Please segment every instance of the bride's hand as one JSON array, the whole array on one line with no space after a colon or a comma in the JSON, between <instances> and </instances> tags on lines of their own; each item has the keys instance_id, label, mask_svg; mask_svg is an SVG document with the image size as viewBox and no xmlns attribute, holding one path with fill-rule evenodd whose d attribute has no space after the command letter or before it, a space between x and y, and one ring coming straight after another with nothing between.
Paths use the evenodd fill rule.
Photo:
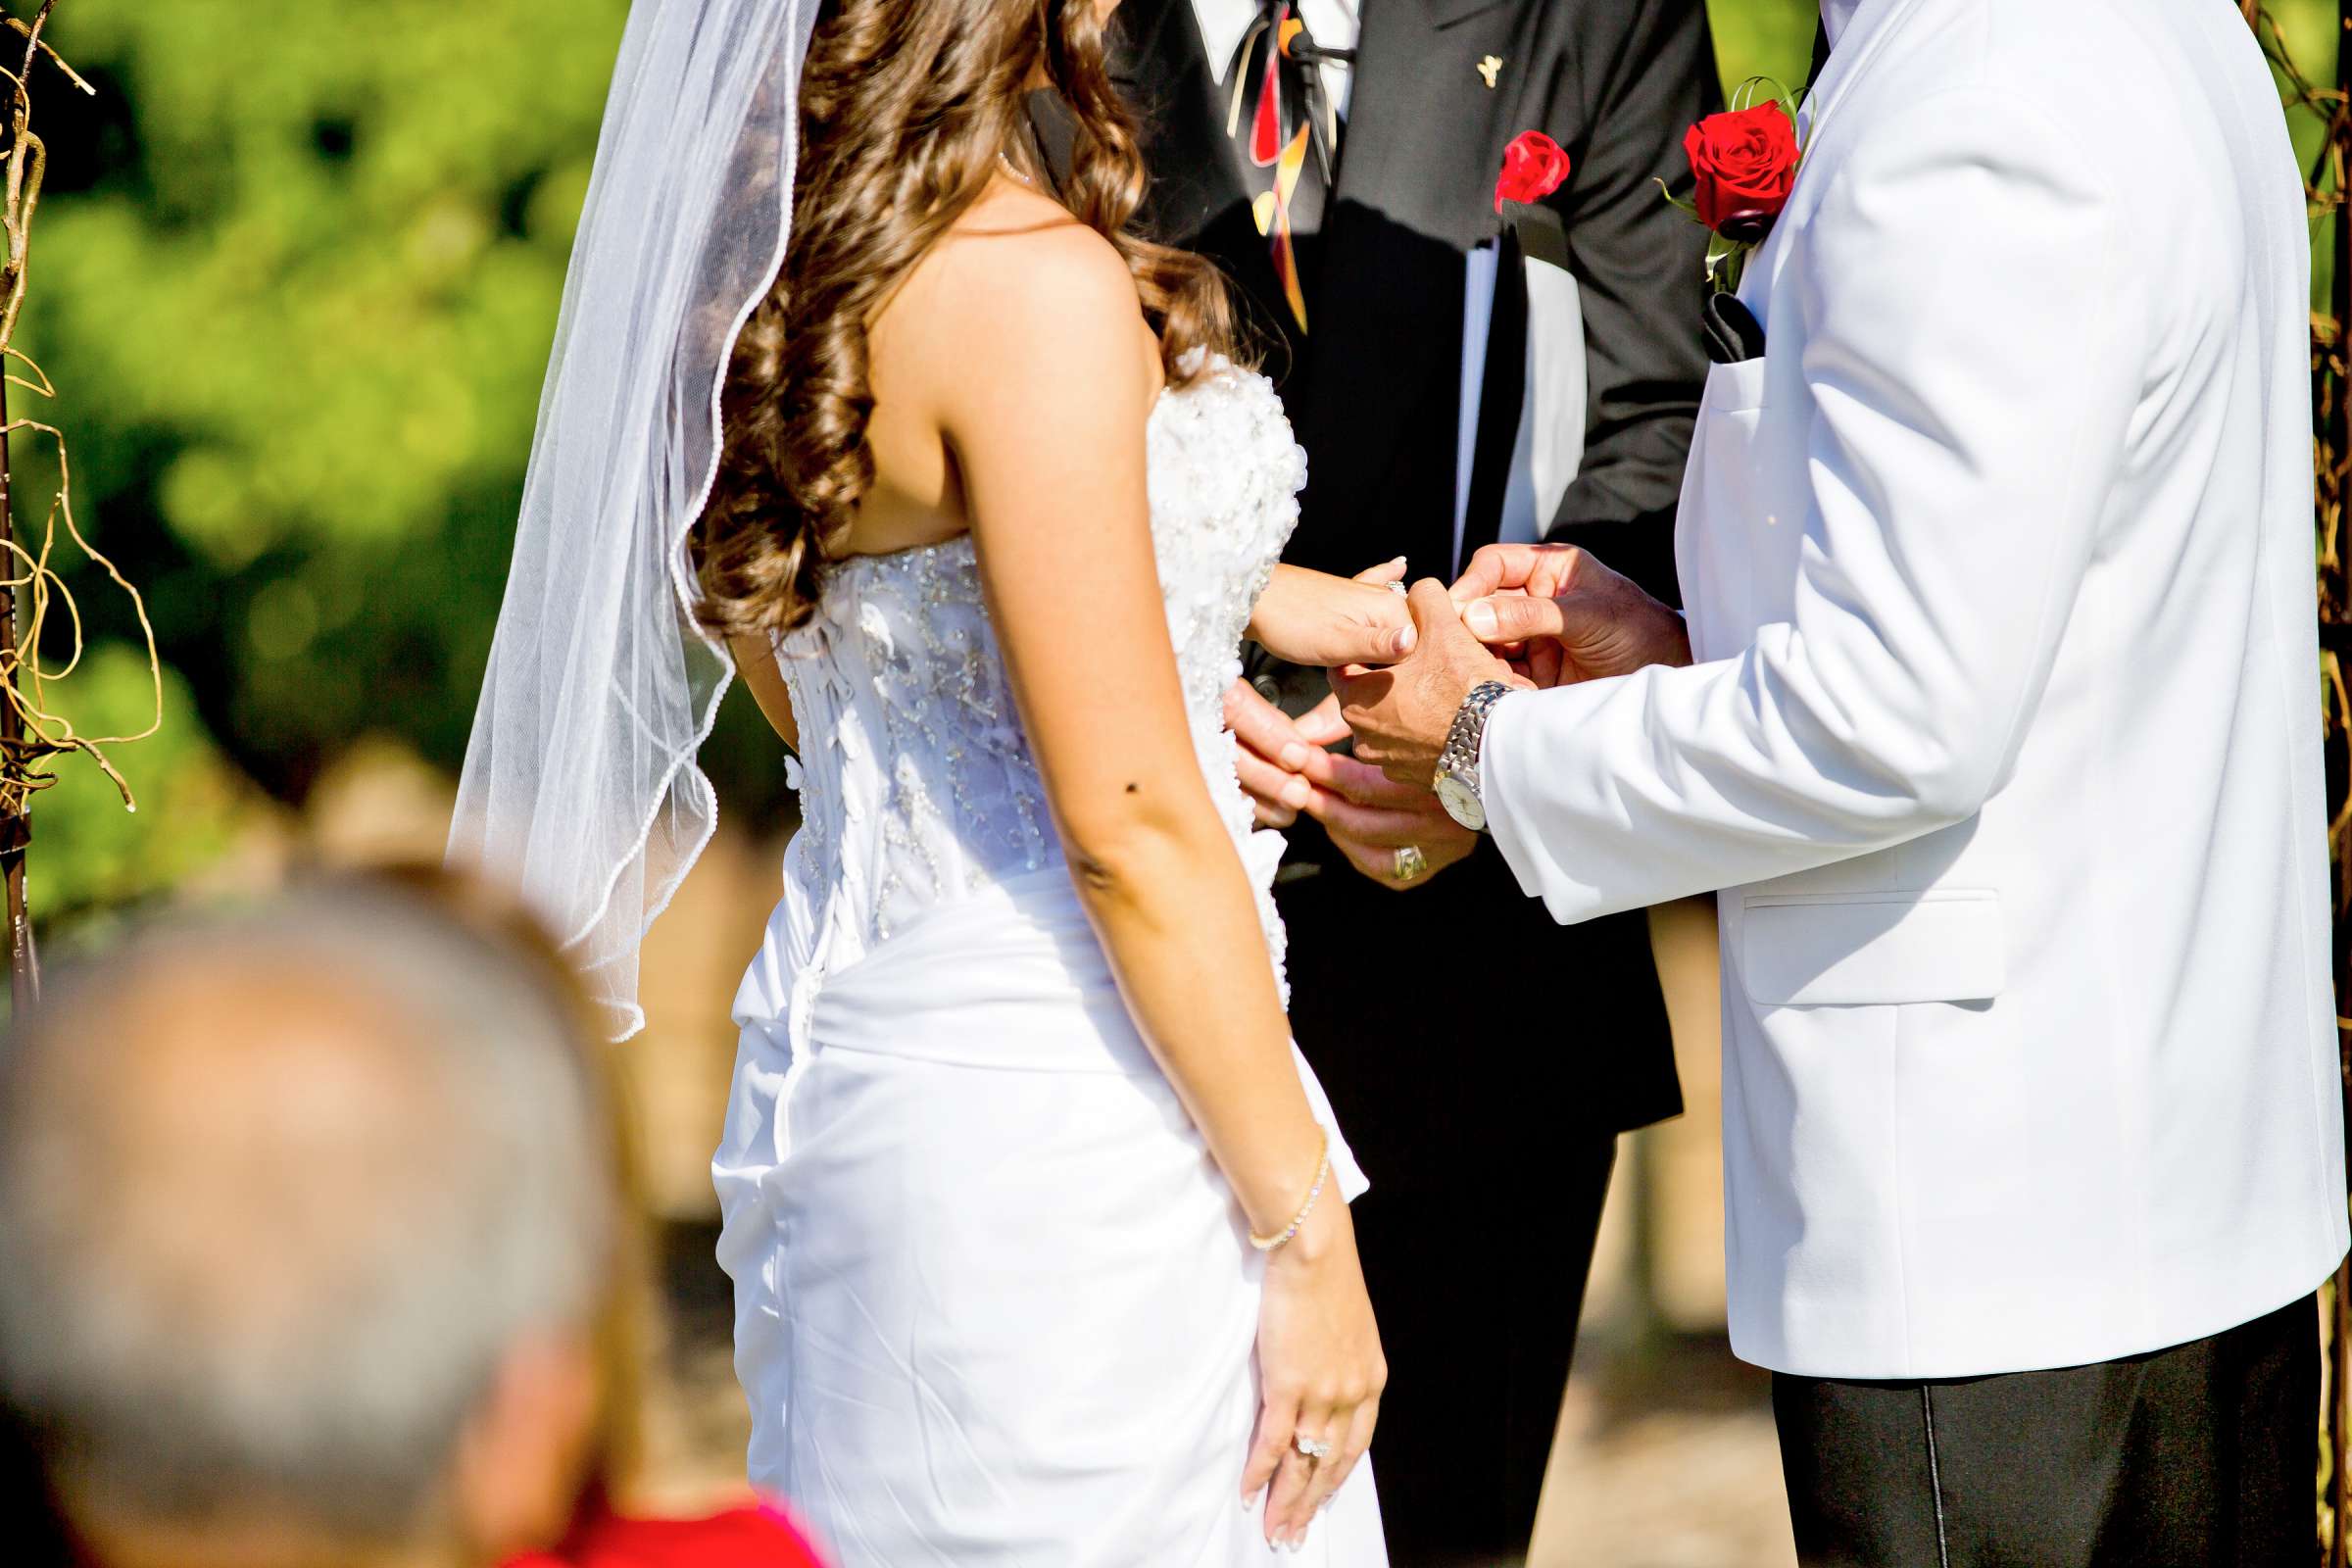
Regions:
<instances>
[{"instance_id":1,"label":"bride's hand","mask_svg":"<svg viewBox=\"0 0 2352 1568\"><path fill-rule=\"evenodd\" d=\"M1400 557L1349 579L1289 565L1278 566L1270 583L1253 609L1249 635L1278 658L1298 664L1319 667L1392 663L1411 653L1416 633L1404 599L1386 585L1401 580L1406 565Z\"/></svg>"},{"instance_id":2,"label":"bride's hand","mask_svg":"<svg viewBox=\"0 0 2352 1568\"><path fill-rule=\"evenodd\" d=\"M1257 1344L1262 1412L1242 1487L1245 1498L1269 1488L1262 1519L1269 1544L1301 1543L1316 1512L1348 1477L1371 1444L1387 1369L1355 1245L1349 1209L1337 1191L1337 1175L1297 1237L1268 1256ZM1311 1460L1298 1450L1297 1438L1330 1445L1329 1457Z\"/></svg>"}]
</instances>

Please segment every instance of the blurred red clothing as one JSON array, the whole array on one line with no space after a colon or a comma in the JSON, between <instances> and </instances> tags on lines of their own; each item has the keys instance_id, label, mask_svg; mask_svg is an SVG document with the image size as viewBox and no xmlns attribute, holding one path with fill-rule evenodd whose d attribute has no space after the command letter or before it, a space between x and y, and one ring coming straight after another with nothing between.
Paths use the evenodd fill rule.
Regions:
<instances>
[{"instance_id":1,"label":"blurred red clothing","mask_svg":"<svg viewBox=\"0 0 2352 1568\"><path fill-rule=\"evenodd\" d=\"M530 1554L510 1560L504 1568L824 1568L823 1560L784 1512L768 1507L739 1509L702 1520L637 1520L607 1517L585 1527L553 1552Z\"/></svg>"}]
</instances>

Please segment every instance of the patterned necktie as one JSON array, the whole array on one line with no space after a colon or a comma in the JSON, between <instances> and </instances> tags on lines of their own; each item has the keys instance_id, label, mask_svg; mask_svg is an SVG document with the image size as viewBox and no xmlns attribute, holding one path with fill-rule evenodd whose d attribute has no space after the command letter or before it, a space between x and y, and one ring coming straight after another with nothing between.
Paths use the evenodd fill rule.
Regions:
<instances>
[{"instance_id":1,"label":"patterned necktie","mask_svg":"<svg viewBox=\"0 0 2352 1568\"><path fill-rule=\"evenodd\" d=\"M1335 170L1339 121L1319 69L1325 62L1351 64L1354 52L1319 49L1288 0L1264 0L1260 18L1244 36L1231 67L1232 96L1227 134L1242 140L1251 166L1269 172L1269 186L1255 196L1253 208L1257 228L1268 241L1273 268L1300 333L1307 331L1307 314L1297 240L1319 232Z\"/></svg>"}]
</instances>

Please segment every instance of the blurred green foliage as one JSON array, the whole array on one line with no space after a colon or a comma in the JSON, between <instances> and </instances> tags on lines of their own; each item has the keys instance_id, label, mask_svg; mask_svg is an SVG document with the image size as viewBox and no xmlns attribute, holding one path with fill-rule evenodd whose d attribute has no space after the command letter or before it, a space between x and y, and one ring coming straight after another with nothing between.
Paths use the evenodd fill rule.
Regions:
<instances>
[{"instance_id":1,"label":"blurred green foliage","mask_svg":"<svg viewBox=\"0 0 2352 1568\"><path fill-rule=\"evenodd\" d=\"M57 379L85 518L97 540L147 590L169 670L164 737L117 755L142 805L129 816L97 771L71 758L36 808L35 910L64 919L166 889L221 852L258 794L297 803L321 769L363 734L390 733L448 769L460 760L501 590L545 357L627 0L60 0L51 37L101 91L93 102L38 76L36 113L52 153L51 196L35 231L31 300L22 341ZM1802 80L1816 23L1812 0L1718 0L1711 6L1725 76ZM729 809L752 821L781 808L776 749L743 700L736 700L707 755ZM83 594L100 647L66 708L85 728L143 698L144 673L122 639L130 623L103 593ZM2321 0L2296 0L2283 14L2309 71L2328 72L2332 11Z\"/></svg>"},{"instance_id":2,"label":"blurred green foliage","mask_svg":"<svg viewBox=\"0 0 2352 1568\"><path fill-rule=\"evenodd\" d=\"M46 888L71 888L81 906L102 908L127 904L202 870L231 846L239 798L234 776L220 766L183 679L175 670L165 670L165 724L152 739L117 749L119 766L127 765L138 787L137 816L129 816L118 792L86 759L67 759L60 765L65 783L36 797L34 812L43 857L27 863L55 862ZM144 726L153 713L152 676L142 653L114 641L94 648L88 663L72 677L75 725L100 733L132 733Z\"/></svg>"},{"instance_id":3,"label":"blurred green foliage","mask_svg":"<svg viewBox=\"0 0 2352 1568\"><path fill-rule=\"evenodd\" d=\"M1804 81L1818 25L1819 9L1816 0L1710 0L1709 9L1719 65L1728 90L1750 76L1765 76L1796 88Z\"/></svg>"},{"instance_id":4,"label":"blurred green foliage","mask_svg":"<svg viewBox=\"0 0 2352 1568\"><path fill-rule=\"evenodd\" d=\"M103 780L71 763L36 811L35 908L53 914L169 887L220 836L234 791L208 788L212 818L189 825L173 808L183 774L242 775L291 800L358 735L388 729L451 767L461 756L500 592L545 358L626 0L327 3L305 0L61 0L50 36L100 91L94 102L36 77L36 124L52 148L51 195L37 225L24 343L55 377L94 537L146 589L173 681L167 741L121 755L144 808L126 818ZM108 657L70 707L115 703L121 659ZM93 593L102 637L127 629Z\"/></svg>"}]
</instances>

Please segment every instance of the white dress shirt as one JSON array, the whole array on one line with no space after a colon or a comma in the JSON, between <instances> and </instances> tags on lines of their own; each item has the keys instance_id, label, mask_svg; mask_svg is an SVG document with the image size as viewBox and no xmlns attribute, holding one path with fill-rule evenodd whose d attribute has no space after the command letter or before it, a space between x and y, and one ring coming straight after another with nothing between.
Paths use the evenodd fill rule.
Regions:
<instances>
[{"instance_id":1,"label":"white dress shirt","mask_svg":"<svg viewBox=\"0 0 2352 1568\"><path fill-rule=\"evenodd\" d=\"M1192 0L1211 70L1221 86L1244 37L1262 13L1257 0ZM1360 37L1360 0L1298 0L1297 10L1316 44L1324 49L1352 50ZM1339 114L1344 118L1348 112L1352 74L1345 65L1325 64L1321 69L1325 88Z\"/></svg>"}]
</instances>

